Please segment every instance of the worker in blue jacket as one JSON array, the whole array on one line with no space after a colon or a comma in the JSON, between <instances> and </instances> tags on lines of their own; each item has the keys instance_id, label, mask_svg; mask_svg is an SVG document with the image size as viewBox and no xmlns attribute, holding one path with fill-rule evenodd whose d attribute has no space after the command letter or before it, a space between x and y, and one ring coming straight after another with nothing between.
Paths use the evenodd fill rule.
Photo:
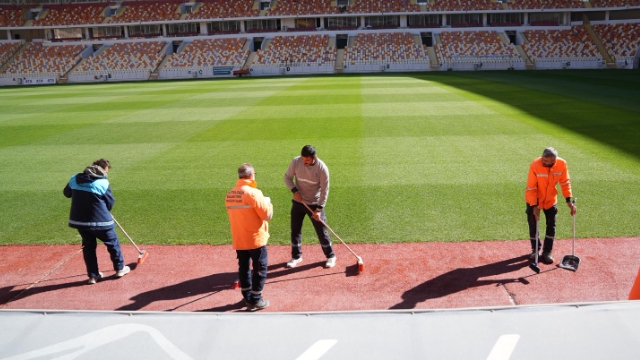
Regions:
<instances>
[{"instance_id":1,"label":"worker in blue jacket","mask_svg":"<svg viewBox=\"0 0 640 360\"><path fill-rule=\"evenodd\" d=\"M104 276L99 270L96 253L97 239L101 240L107 247L117 277L119 278L127 274L131 269L125 265L119 241L115 229L115 223L110 211L115 203L107 176L111 163L105 159L99 159L89 166L82 172L72 176L62 193L68 198L71 198L71 205L69 223L69 227L76 228L82 238L84 260L89 278L89 284L94 284Z\"/></svg>"}]
</instances>

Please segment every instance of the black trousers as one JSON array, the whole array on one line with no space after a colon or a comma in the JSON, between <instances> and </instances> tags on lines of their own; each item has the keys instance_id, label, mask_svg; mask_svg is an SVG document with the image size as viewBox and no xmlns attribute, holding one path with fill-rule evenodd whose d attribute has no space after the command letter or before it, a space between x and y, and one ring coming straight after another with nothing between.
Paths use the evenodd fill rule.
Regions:
<instances>
[{"instance_id":1,"label":"black trousers","mask_svg":"<svg viewBox=\"0 0 640 360\"><path fill-rule=\"evenodd\" d=\"M236 250L239 268L239 281L244 299L254 304L260 300L262 296L262 292L267 278L268 256L267 247L265 246L259 248L250 250ZM253 275L251 269L251 264L253 267Z\"/></svg>"},{"instance_id":2,"label":"black trousers","mask_svg":"<svg viewBox=\"0 0 640 360\"><path fill-rule=\"evenodd\" d=\"M292 199L291 218L291 232L292 258L297 259L302 256L302 227L305 216L309 216L316 232L323 251L327 258L334 257L331 240L328 232L321 222L313 220L311 212L302 204ZM321 218L326 224L326 217L323 209L321 214ZM317 205L308 205L313 210L317 209Z\"/></svg>"},{"instance_id":3,"label":"black trousers","mask_svg":"<svg viewBox=\"0 0 640 360\"><path fill-rule=\"evenodd\" d=\"M543 209L540 214L544 213L546 222L545 237L542 249L543 252L552 252L556 229L556 217L558 210L556 203L554 206L548 209ZM527 204L526 207L526 211L529 228L530 239L531 241L532 252L535 251L536 244L536 240L538 241L538 245L540 246L540 238L536 239L536 222L533 212L533 207Z\"/></svg>"}]
</instances>

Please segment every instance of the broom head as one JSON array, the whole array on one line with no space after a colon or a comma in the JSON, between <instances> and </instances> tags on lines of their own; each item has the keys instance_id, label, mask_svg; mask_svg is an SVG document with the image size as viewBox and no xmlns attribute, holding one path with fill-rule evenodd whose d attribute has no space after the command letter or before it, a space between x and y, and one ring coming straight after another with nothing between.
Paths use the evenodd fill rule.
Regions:
<instances>
[{"instance_id":1,"label":"broom head","mask_svg":"<svg viewBox=\"0 0 640 360\"><path fill-rule=\"evenodd\" d=\"M148 253L146 250L141 250L138 258L137 263L139 265L143 263L145 261L149 254Z\"/></svg>"}]
</instances>

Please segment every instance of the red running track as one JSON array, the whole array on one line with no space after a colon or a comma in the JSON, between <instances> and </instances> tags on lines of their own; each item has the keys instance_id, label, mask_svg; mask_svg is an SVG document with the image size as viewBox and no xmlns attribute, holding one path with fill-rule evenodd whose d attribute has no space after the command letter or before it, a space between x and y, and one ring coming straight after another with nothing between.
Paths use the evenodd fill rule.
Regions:
<instances>
[{"instance_id":1,"label":"red running track","mask_svg":"<svg viewBox=\"0 0 640 360\"><path fill-rule=\"evenodd\" d=\"M576 255L582 259L578 271L574 272L556 267L563 255L571 253L571 240L557 240L554 253L557 262L553 265L540 264L542 271L536 275L528 266L529 241L496 241L453 243L417 243L352 245L353 250L363 258L366 270L358 276L356 259L340 244L335 245L338 261L335 268L323 269L324 259L318 243L304 244L304 261L293 270L284 267L290 256L290 248L286 246L269 246L269 273L263 296L272 302L265 312L287 312L446 308L525 305L536 304L626 300L640 265L640 237L607 239L576 239ZM98 247L99 262L106 278L94 285L88 286L80 246L60 246L0 246L0 309L126 310L191 311L244 311L239 290L231 289L237 273L235 253L230 246L140 246L151 254L142 265L135 267L138 253L131 245L123 245L126 261L134 270L121 279L114 278L105 246Z\"/></svg>"}]
</instances>

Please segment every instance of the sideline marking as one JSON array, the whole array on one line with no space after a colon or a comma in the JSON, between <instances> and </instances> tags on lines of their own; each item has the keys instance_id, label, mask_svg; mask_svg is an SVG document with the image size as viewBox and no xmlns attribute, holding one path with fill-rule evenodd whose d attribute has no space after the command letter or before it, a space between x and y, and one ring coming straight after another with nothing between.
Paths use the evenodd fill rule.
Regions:
<instances>
[{"instance_id":1,"label":"sideline marking","mask_svg":"<svg viewBox=\"0 0 640 360\"><path fill-rule=\"evenodd\" d=\"M3 360L23 360L32 359L39 357L49 356L67 351L73 351L54 358L57 359L73 359L87 352L106 344L115 342L136 332L144 332L151 336L158 346L170 357L175 360L194 360L183 352L167 339L161 332L154 328L146 325L136 324L121 324L103 328L75 338L36 350L4 358Z\"/></svg>"},{"instance_id":2,"label":"sideline marking","mask_svg":"<svg viewBox=\"0 0 640 360\"><path fill-rule=\"evenodd\" d=\"M520 335L516 334L510 334L506 335L501 335L496 342L492 350L486 360L509 360L512 353L515 348L518 341L519 341Z\"/></svg>"},{"instance_id":3,"label":"sideline marking","mask_svg":"<svg viewBox=\"0 0 640 360\"><path fill-rule=\"evenodd\" d=\"M338 341L334 339L324 339L318 341L315 343L301 355L295 360L315 360L319 359L334 346Z\"/></svg>"}]
</instances>

